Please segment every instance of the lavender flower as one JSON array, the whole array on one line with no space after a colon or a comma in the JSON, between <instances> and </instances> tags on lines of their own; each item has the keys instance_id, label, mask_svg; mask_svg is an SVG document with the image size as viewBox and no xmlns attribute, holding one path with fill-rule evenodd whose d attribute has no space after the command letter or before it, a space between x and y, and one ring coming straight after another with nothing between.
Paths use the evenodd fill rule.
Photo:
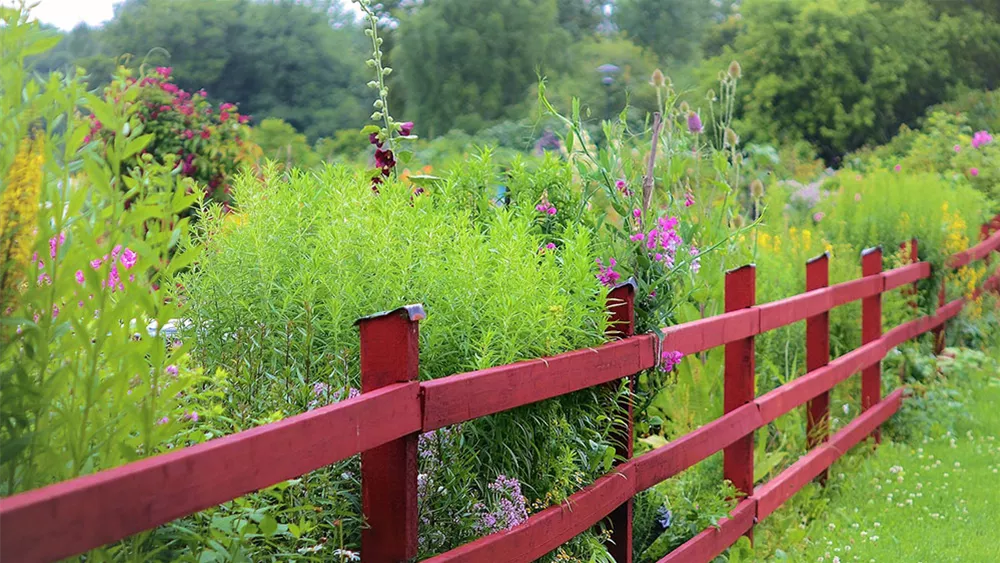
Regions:
<instances>
[{"instance_id":1,"label":"lavender flower","mask_svg":"<svg viewBox=\"0 0 1000 563\"><path fill-rule=\"evenodd\" d=\"M596 275L601 284L607 287L613 287L621 277L621 274L615 271L614 268L617 264L616 260L613 257L609 259L609 265L605 267L601 259L597 259L596 262L599 268L599 273Z\"/></svg>"},{"instance_id":2,"label":"lavender flower","mask_svg":"<svg viewBox=\"0 0 1000 563\"><path fill-rule=\"evenodd\" d=\"M695 134L699 134L703 133L704 129L702 122L699 115L693 111L689 111L687 118L687 122L688 128L690 132Z\"/></svg>"}]
</instances>

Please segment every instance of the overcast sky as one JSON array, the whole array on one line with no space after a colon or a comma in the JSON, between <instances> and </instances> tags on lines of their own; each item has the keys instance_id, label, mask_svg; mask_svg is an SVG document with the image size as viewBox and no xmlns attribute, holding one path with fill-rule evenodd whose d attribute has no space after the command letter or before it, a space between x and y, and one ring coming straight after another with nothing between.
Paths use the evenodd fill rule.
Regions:
<instances>
[{"instance_id":1,"label":"overcast sky","mask_svg":"<svg viewBox=\"0 0 1000 563\"><path fill-rule=\"evenodd\" d=\"M92 26L98 25L112 18L113 14L113 5L121 0L41 0L40 4L32 10L33 16L42 22L54 25L64 30L69 30L82 22ZM0 0L3 5L16 5L16 0Z\"/></svg>"}]
</instances>

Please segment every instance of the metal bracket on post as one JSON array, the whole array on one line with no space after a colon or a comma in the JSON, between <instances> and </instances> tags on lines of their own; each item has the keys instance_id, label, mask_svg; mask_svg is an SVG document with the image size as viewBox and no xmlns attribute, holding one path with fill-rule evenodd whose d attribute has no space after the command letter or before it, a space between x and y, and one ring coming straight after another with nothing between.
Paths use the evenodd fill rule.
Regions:
<instances>
[{"instance_id":1,"label":"metal bracket on post","mask_svg":"<svg viewBox=\"0 0 1000 563\"><path fill-rule=\"evenodd\" d=\"M417 556L418 542L417 471L417 448L418 434L414 433L361 453L362 506L365 522L361 539L361 553L365 562L392 563L412 560ZM389 385L417 380L419 368L419 322L425 315L422 305L410 305L395 310L365 317L357 321L360 332L360 356L362 393L368 393Z\"/></svg>"}]
</instances>

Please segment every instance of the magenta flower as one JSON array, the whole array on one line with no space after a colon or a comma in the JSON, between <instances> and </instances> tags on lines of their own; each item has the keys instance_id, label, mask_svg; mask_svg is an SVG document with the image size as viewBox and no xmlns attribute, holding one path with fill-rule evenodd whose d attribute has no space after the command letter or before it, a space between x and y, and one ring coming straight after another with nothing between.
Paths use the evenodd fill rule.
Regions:
<instances>
[{"instance_id":1,"label":"magenta flower","mask_svg":"<svg viewBox=\"0 0 1000 563\"><path fill-rule=\"evenodd\" d=\"M684 357L683 353L676 351L664 351L661 355L661 362L659 368L662 372L668 373L676 367Z\"/></svg>"},{"instance_id":2,"label":"magenta flower","mask_svg":"<svg viewBox=\"0 0 1000 563\"><path fill-rule=\"evenodd\" d=\"M400 134L403 136L407 136L411 135L414 126L414 122L405 122L400 124Z\"/></svg>"},{"instance_id":3,"label":"magenta flower","mask_svg":"<svg viewBox=\"0 0 1000 563\"><path fill-rule=\"evenodd\" d=\"M825 216L826 215L822 212L816 212L813 216L813 220L818 223L818 222L822 221Z\"/></svg>"},{"instance_id":4,"label":"magenta flower","mask_svg":"<svg viewBox=\"0 0 1000 563\"><path fill-rule=\"evenodd\" d=\"M970 175L976 178L979 174L979 169L975 167L971 167L969 170Z\"/></svg>"},{"instance_id":5,"label":"magenta flower","mask_svg":"<svg viewBox=\"0 0 1000 563\"><path fill-rule=\"evenodd\" d=\"M161 89L166 92L171 93L176 93L180 90L176 84L166 83L161 84Z\"/></svg>"},{"instance_id":6,"label":"magenta flower","mask_svg":"<svg viewBox=\"0 0 1000 563\"><path fill-rule=\"evenodd\" d=\"M78 284L82 285L85 283L85 279L84 274L81 270L77 270L75 274L75 280L76 280Z\"/></svg>"},{"instance_id":7,"label":"magenta flower","mask_svg":"<svg viewBox=\"0 0 1000 563\"><path fill-rule=\"evenodd\" d=\"M165 370L167 374L173 377L177 377L179 372L178 367L175 365L171 364L166 367Z\"/></svg>"},{"instance_id":8,"label":"magenta flower","mask_svg":"<svg viewBox=\"0 0 1000 563\"><path fill-rule=\"evenodd\" d=\"M694 205L695 203L694 197L692 192L688 191L687 191L685 195L685 199L684 204L685 207L690 207Z\"/></svg>"},{"instance_id":9,"label":"magenta flower","mask_svg":"<svg viewBox=\"0 0 1000 563\"><path fill-rule=\"evenodd\" d=\"M902 165L898 164L896 166L895 164L894 170L897 172L901 171L901 166Z\"/></svg>"},{"instance_id":10,"label":"magenta flower","mask_svg":"<svg viewBox=\"0 0 1000 563\"><path fill-rule=\"evenodd\" d=\"M691 133L700 134L704 131L703 125L699 115L696 112L692 111L688 114L687 120L687 124L688 128Z\"/></svg>"},{"instance_id":11,"label":"magenta flower","mask_svg":"<svg viewBox=\"0 0 1000 563\"><path fill-rule=\"evenodd\" d=\"M630 240L634 242L639 242L643 241L645 236L641 231L630 236Z\"/></svg>"},{"instance_id":12,"label":"magenta flower","mask_svg":"<svg viewBox=\"0 0 1000 563\"><path fill-rule=\"evenodd\" d=\"M987 131L983 130L975 133L971 143L972 147L977 149L982 146L988 144L992 142L993 138Z\"/></svg>"},{"instance_id":13,"label":"magenta flower","mask_svg":"<svg viewBox=\"0 0 1000 563\"><path fill-rule=\"evenodd\" d=\"M557 249L556 248L556 244L551 242L546 244L546 249L551 250Z\"/></svg>"},{"instance_id":14,"label":"magenta flower","mask_svg":"<svg viewBox=\"0 0 1000 563\"><path fill-rule=\"evenodd\" d=\"M634 209L633 212L633 217L637 219L641 217L642 213L640 209Z\"/></svg>"},{"instance_id":15,"label":"magenta flower","mask_svg":"<svg viewBox=\"0 0 1000 563\"><path fill-rule=\"evenodd\" d=\"M182 417L187 420L189 420L193 422L198 422L199 418L199 414L195 411L193 411L183 416L185 417Z\"/></svg>"},{"instance_id":16,"label":"magenta flower","mask_svg":"<svg viewBox=\"0 0 1000 563\"><path fill-rule=\"evenodd\" d=\"M131 269L135 265L137 261L137 256L135 252L128 248L126 248L121 255L120 261L123 267L127 270Z\"/></svg>"},{"instance_id":17,"label":"magenta flower","mask_svg":"<svg viewBox=\"0 0 1000 563\"><path fill-rule=\"evenodd\" d=\"M607 267L602 263L601 259L597 259L596 262L599 268L599 272L596 276L601 284L608 287L613 287L621 277L621 274L613 270L617 263L614 258L610 258Z\"/></svg>"},{"instance_id":18,"label":"magenta flower","mask_svg":"<svg viewBox=\"0 0 1000 563\"><path fill-rule=\"evenodd\" d=\"M61 233L54 237L49 240L50 254L50 258L55 258L59 247L65 242L66 237L65 233Z\"/></svg>"},{"instance_id":19,"label":"magenta flower","mask_svg":"<svg viewBox=\"0 0 1000 563\"><path fill-rule=\"evenodd\" d=\"M550 206L547 211L548 214L550 215L554 215L557 213L557 209L553 206Z\"/></svg>"},{"instance_id":20,"label":"magenta flower","mask_svg":"<svg viewBox=\"0 0 1000 563\"><path fill-rule=\"evenodd\" d=\"M104 260L100 259L95 259L91 261L90 262L90 266L95 270L99 269L102 265Z\"/></svg>"},{"instance_id":21,"label":"magenta flower","mask_svg":"<svg viewBox=\"0 0 1000 563\"><path fill-rule=\"evenodd\" d=\"M189 128L182 133L182 135L185 139L190 140L194 138L194 133Z\"/></svg>"},{"instance_id":22,"label":"magenta flower","mask_svg":"<svg viewBox=\"0 0 1000 563\"><path fill-rule=\"evenodd\" d=\"M164 416L155 423L158 425L163 425L168 423L169 421L169 417L165 416Z\"/></svg>"},{"instance_id":23,"label":"magenta flower","mask_svg":"<svg viewBox=\"0 0 1000 563\"><path fill-rule=\"evenodd\" d=\"M200 135L202 139L206 139L206 140L210 138L210 133L209 129L206 128L201 131Z\"/></svg>"},{"instance_id":24,"label":"magenta flower","mask_svg":"<svg viewBox=\"0 0 1000 563\"><path fill-rule=\"evenodd\" d=\"M156 67L155 72L161 76L165 79L169 79L172 73L172 67L164 67Z\"/></svg>"},{"instance_id":25,"label":"magenta flower","mask_svg":"<svg viewBox=\"0 0 1000 563\"><path fill-rule=\"evenodd\" d=\"M961 146L957 144L953 146L953 148L956 153L960 152L961 150Z\"/></svg>"}]
</instances>

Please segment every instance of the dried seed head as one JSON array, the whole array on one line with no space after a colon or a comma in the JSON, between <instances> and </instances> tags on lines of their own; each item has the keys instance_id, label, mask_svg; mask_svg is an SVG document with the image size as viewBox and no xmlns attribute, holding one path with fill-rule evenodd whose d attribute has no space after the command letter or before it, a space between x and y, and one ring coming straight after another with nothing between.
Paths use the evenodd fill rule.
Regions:
<instances>
[{"instance_id":1,"label":"dried seed head","mask_svg":"<svg viewBox=\"0 0 1000 563\"><path fill-rule=\"evenodd\" d=\"M689 113L690 109L689 105L686 101L682 101L679 107L681 114L685 116Z\"/></svg>"},{"instance_id":2,"label":"dried seed head","mask_svg":"<svg viewBox=\"0 0 1000 563\"><path fill-rule=\"evenodd\" d=\"M755 199L759 199L763 197L764 191L764 185L760 179L755 179L750 185L750 190L751 196Z\"/></svg>"},{"instance_id":3,"label":"dried seed head","mask_svg":"<svg viewBox=\"0 0 1000 563\"><path fill-rule=\"evenodd\" d=\"M706 99L711 102L713 102L717 100L714 90L710 89L707 93L706 95Z\"/></svg>"},{"instance_id":4,"label":"dried seed head","mask_svg":"<svg viewBox=\"0 0 1000 563\"><path fill-rule=\"evenodd\" d=\"M745 221L742 215L737 215L732 218L732 224L735 229L740 229L744 227Z\"/></svg>"},{"instance_id":5,"label":"dried seed head","mask_svg":"<svg viewBox=\"0 0 1000 563\"><path fill-rule=\"evenodd\" d=\"M742 71L741 65L737 61L733 60L730 64L728 69L728 73L731 79L741 79Z\"/></svg>"},{"instance_id":6,"label":"dried seed head","mask_svg":"<svg viewBox=\"0 0 1000 563\"><path fill-rule=\"evenodd\" d=\"M656 69L652 74L650 83L655 87L659 88L665 86L666 82L665 76L660 69Z\"/></svg>"},{"instance_id":7,"label":"dried seed head","mask_svg":"<svg viewBox=\"0 0 1000 563\"><path fill-rule=\"evenodd\" d=\"M725 130L725 142L727 146L734 147L739 143L739 138L737 134L731 128L727 127Z\"/></svg>"}]
</instances>

